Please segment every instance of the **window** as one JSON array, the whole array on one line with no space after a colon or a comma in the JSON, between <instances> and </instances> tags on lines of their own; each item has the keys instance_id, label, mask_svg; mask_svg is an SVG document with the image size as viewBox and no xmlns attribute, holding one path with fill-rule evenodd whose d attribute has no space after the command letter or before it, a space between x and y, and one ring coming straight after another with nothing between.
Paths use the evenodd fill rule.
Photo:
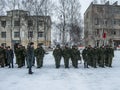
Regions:
<instances>
[{"instance_id":1,"label":"window","mask_svg":"<svg viewBox=\"0 0 120 90\"><path fill-rule=\"evenodd\" d=\"M97 7L97 12L103 12L103 8L101 7Z\"/></svg>"},{"instance_id":2,"label":"window","mask_svg":"<svg viewBox=\"0 0 120 90\"><path fill-rule=\"evenodd\" d=\"M97 18L95 18L95 25L99 25L99 19Z\"/></svg>"},{"instance_id":3,"label":"window","mask_svg":"<svg viewBox=\"0 0 120 90\"><path fill-rule=\"evenodd\" d=\"M117 34L116 31L111 31L112 36L113 35L116 35Z\"/></svg>"},{"instance_id":4,"label":"window","mask_svg":"<svg viewBox=\"0 0 120 90\"><path fill-rule=\"evenodd\" d=\"M2 43L1 46L6 47L6 43Z\"/></svg>"},{"instance_id":5,"label":"window","mask_svg":"<svg viewBox=\"0 0 120 90\"><path fill-rule=\"evenodd\" d=\"M28 26L30 26L28 27L33 26L33 21L32 20L28 20Z\"/></svg>"},{"instance_id":6,"label":"window","mask_svg":"<svg viewBox=\"0 0 120 90\"><path fill-rule=\"evenodd\" d=\"M1 38L6 38L6 32L1 32Z\"/></svg>"},{"instance_id":7,"label":"window","mask_svg":"<svg viewBox=\"0 0 120 90\"><path fill-rule=\"evenodd\" d=\"M4 27L6 26L6 21L1 21L1 26Z\"/></svg>"},{"instance_id":8,"label":"window","mask_svg":"<svg viewBox=\"0 0 120 90\"><path fill-rule=\"evenodd\" d=\"M119 27L120 25L120 19L118 21L119 23Z\"/></svg>"},{"instance_id":9,"label":"window","mask_svg":"<svg viewBox=\"0 0 120 90\"><path fill-rule=\"evenodd\" d=\"M96 35L99 35L99 29L96 30Z\"/></svg>"},{"instance_id":10,"label":"window","mask_svg":"<svg viewBox=\"0 0 120 90\"><path fill-rule=\"evenodd\" d=\"M106 19L104 21L104 25L106 25L106 27L108 23Z\"/></svg>"},{"instance_id":11,"label":"window","mask_svg":"<svg viewBox=\"0 0 120 90\"><path fill-rule=\"evenodd\" d=\"M32 39L33 35L33 31L29 31L28 33L28 37L31 37Z\"/></svg>"},{"instance_id":12,"label":"window","mask_svg":"<svg viewBox=\"0 0 120 90\"><path fill-rule=\"evenodd\" d=\"M44 33L42 32L38 32L38 37L43 37L44 35Z\"/></svg>"},{"instance_id":13,"label":"window","mask_svg":"<svg viewBox=\"0 0 120 90\"><path fill-rule=\"evenodd\" d=\"M16 38L20 37L20 33L18 32L14 32L14 37Z\"/></svg>"},{"instance_id":14,"label":"window","mask_svg":"<svg viewBox=\"0 0 120 90\"><path fill-rule=\"evenodd\" d=\"M20 21L18 20L19 21L14 21L14 26L20 26Z\"/></svg>"},{"instance_id":15,"label":"window","mask_svg":"<svg viewBox=\"0 0 120 90\"><path fill-rule=\"evenodd\" d=\"M44 25L44 22L40 20L38 23L41 27L42 26Z\"/></svg>"},{"instance_id":16,"label":"window","mask_svg":"<svg viewBox=\"0 0 120 90\"><path fill-rule=\"evenodd\" d=\"M114 30L113 35L116 35L116 31L115 32Z\"/></svg>"},{"instance_id":17,"label":"window","mask_svg":"<svg viewBox=\"0 0 120 90\"><path fill-rule=\"evenodd\" d=\"M114 26L115 25L117 24L117 20L115 19L113 22Z\"/></svg>"}]
</instances>

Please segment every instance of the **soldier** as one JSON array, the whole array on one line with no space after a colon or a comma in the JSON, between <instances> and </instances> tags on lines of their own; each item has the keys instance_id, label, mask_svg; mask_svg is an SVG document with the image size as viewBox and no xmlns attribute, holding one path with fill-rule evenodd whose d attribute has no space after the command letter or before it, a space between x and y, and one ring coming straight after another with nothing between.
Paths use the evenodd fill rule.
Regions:
<instances>
[{"instance_id":1,"label":"soldier","mask_svg":"<svg viewBox=\"0 0 120 90\"><path fill-rule=\"evenodd\" d=\"M5 66L8 66L7 56L5 54ZM6 47L4 48L6 53L7 53L7 51L8 47Z\"/></svg>"},{"instance_id":2,"label":"soldier","mask_svg":"<svg viewBox=\"0 0 120 90\"><path fill-rule=\"evenodd\" d=\"M99 50L100 58L100 62L99 66L104 68L105 60L105 49L103 45L102 48L101 46Z\"/></svg>"},{"instance_id":3,"label":"soldier","mask_svg":"<svg viewBox=\"0 0 120 90\"><path fill-rule=\"evenodd\" d=\"M25 66L25 62L26 52L25 46L23 46L21 47L22 51L22 58L21 56L22 60L22 66Z\"/></svg>"},{"instance_id":4,"label":"soldier","mask_svg":"<svg viewBox=\"0 0 120 90\"><path fill-rule=\"evenodd\" d=\"M41 45L39 44L38 43L36 50L35 48L35 53L37 64L37 68L39 68L43 67L43 60L45 52L45 51Z\"/></svg>"},{"instance_id":5,"label":"soldier","mask_svg":"<svg viewBox=\"0 0 120 90\"><path fill-rule=\"evenodd\" d=\"M34 56L34 43L32 41L29 46L28 44L27 51L27 60L29 71L28 69L28 74L33 74L32 69L33 62Z\"/></svg>"},{"instance_id":6,"label":"soldier","mask_svg":"<svg viewBox=\"0 0 120 90\"><path fill-rule=\"evenodd\" d=\"M65 68L69 68L69 60L71 56L71 49L67 46L69 45L65 45L65 46L62 52L64 60Z\"/></svg>"},{"instance_id":7,"label":"soldier","mask_svg":"<svg viewBox=\"0 0 120 90\"><path fill-rule=\"evenodd\" d=\"M1 67L4 67L5 65L5 57L6 53L3 47L4 46L0 46L0 63Z\"/></svg>"},{"instance_id":8,"label":"soldier","mask_svg":"<svg viewBox=\"0 0 120 90\"><path fill-rule=\"evenodd\" d=\"M112 67L112 62L114 55L114 48L113 50L112 46L109 46L106 51L106 53L108 56L107 57L107 61L105 63L106 66L111 67Z\"/></svg>"},{"instance_id":9,"label":"soldier","mask_svg":"<svg viewBox=\"0 0 120 90\"><path fill-rule=\"evenodd\" d=\"M72 48L71 53L71 57L73 65L73 67L78 68L78 60L81 60L80 53L80 52L75 44Z\"/></svg>"},{"instance_id":10,"label":"soldier","mask_svg":"<svg viewBox=\"0 0 120 90\"><path fill-rule=\"evenodd\" d=\"M16 64L18 64L17 55L16 57L17 53L16 51L19 45L19 43L16 43L14 46L14 51L16 58Z\"/></svg>"},{"instance_id":11,"label":"soldier","mask_svg":"<svg viewBox=\"0 0 120 90\"><path fill-rule=\"evenodd\" d=\"M92 49L91 45L89 45L87 51L88 49L88 65L93 66L93 47Z\"/></svg>"},{"instance_id":12,"label":"soldier","mask_svg":"<svg viewBox=\"0 0 120 90\"><path fill-rule=\"evenodd\" d=\"M22 52L23 54L22 49L21 47L23 46L19 45L18 44L18 48L16 48L16 56L18 67L19 68L23 67L22 66Z\"/></svg>"},{"instance_id":13,"label":"soldier","mask_svg":"<svg viewBox=\"0 0 120 90\"><path fill-rule=\"evenodd\" d=\"M89 68L88 65L88 48L86 46L85 48L82 52L82 56L84 61L84 68Z\"/></svg>"},{"instance_id":14,"label":"soldier","mask_svg":"<svg viewBox=\"0 0 120 90\"><path fill-rule=\"evenodd\" d=\"M62 48L61 50L60 45L57 45L53 52L53 55L55 59L55 63L57 69L58 68L60 67L60 64L62 56Z\"/></svg>"},{"instance_id":15,"label":"soldier","mask_svg":"<svg viewBox=\"0 0 120 90\"><path fill-rule=\"evenodd\" d=\"M9 45L7 48L6 55L7 61L10 69L11 67L14 68L13 61L14 55L13 51L10 47Z\"/></svg>"},{"instance_id":16,"label":"soldier","mask_svg":"<svg viewBox=\"0 0 120 90\"><path fill-rule=\"evenodd\" d=\"M96 47L94 47L93 52L93 67L96 68L97 68L98 55L98 48Z\"/></svg>"}]
</instances>

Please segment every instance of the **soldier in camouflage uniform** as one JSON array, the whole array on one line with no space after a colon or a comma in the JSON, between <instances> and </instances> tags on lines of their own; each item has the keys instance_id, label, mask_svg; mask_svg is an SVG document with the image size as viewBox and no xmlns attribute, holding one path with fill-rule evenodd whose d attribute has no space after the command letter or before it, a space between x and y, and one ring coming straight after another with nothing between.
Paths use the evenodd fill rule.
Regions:
<instances>
[{"instance_id":1,"label":"soldier in camouflage uniform","mask_svg":"<svg viewBox=\"0 0 120 90\"><path fill-rule=\"evenodd\" d=\"M99 53L100 57L100 61L99 64L100 62L99 66L104 68L105 60L105 49L103 45L101 48L100 46Z\"/></svg>"},{"instance_id":2,"label":"soldier in camouflage uniform","mask_svg":"<svg viewBox=\"0 0 120 90\"><path fill-rule=\"evenodd\" d=\"M56 68L59 68L60 66L60 64L62 56L62 48L61 50L60 45L57 45L53 52L53 55L55 59L55 64Z\"/></svg>"},{"instance_id":3,"label":"soldier in camouflage uniform","mask_svg":"<svg viewBox=\"0 0 120 90\"><path fill-rule=\"evenodd\" d=\"M88 50L88 65L93 66L93 56L94 58L93 51L93 47L92 49L91 45L89 45Z\"/></svg>"},{"instance_id":4,"label":"soldier in camouflage uniform","mask_svg":"<svg viewBox=\"0 0 120 90\"><path fill-rule=\"evenodd\" d=\"M19 44L17 49L16 47L16 56L18 67L19 68L23 67L22 66L22 54L23 56L22 46L20 45Z\"/></svg>"},{"instance_id":5,"label":"soldier in camouflage uniform","mask_svg":"<svg viewBox=\"0 0 120 90\"><path fill-rule=\"evenodd\" d=\"M78 60L81 60L80 53L80 52L75 44L72 48L71 53L71 57L73 65L73 67L78 68Z\"/></svg>"},{"instance_id":6,"label":"soldier in camouflage uniform","mask_svg":"<svg viewBox=\"0 0 120 90\"><path fill-rule=\"evenodd\" d=\"M93 52L93 67L96 68L97 68L98 55L98 48L96 47L94 47Z\"/></svg>"},{"instance_id":7,"label":"soldier in camouflage uniform","mask_svg":"<svg viewBox=\"0 0 120 90\"><path fill-rule=\"evenodd\" d=\"M0 63L1 67L4 67L5 65L5 58L6 52L4 48L2 47L4 46L0 46Z\"/></svg>"},{"instance_id":8,"label":"soldier in camouflage uniform","mask_svg":"<svg viewBox=\"0 0 120 90\"><path fill-rule=\"evenodd\" d=\"M5 54L5 66L8 66L7 56ZM5 47L5 51L7 54L7 51L8 47Z\"/></svg>"},{"instance_id":9,"label":"soldier in camouflage uniform","mask_svg":"<svg viewBox=\"0 0 120 90\"><path fill-rule=\"evenodd\" d=\"M89 61L88 56L88 48L86 46L85 48L82 52L82 56L84 61L84 68L89 68L88 65L88 59Z\"/></svg>"},{"instance_id":10,"label":"soldier in camouflage uniform","mask_svg":"<svg viewBox=\"0 0 120 90\"><path fill-rule=\"evenodd\" d=\"M109 67L112 67L112 62L114 55L114 50L111 46L107 46L106 51L106 58L105 65Z\"/></svg>"},{"instance_id":11,"label":"soldier in camouflage uniform","mask_svg":"<svg viewBox=\"0 0 120 90\"><path fill-rule=\"evenodd\" d=\"M63 55L65 68L69 68L69 60L71 57L71 49L67 46L69 45L65 45L65 46L62 52Z\"/></svg>"},{"instance_id":12,"label":"soldier in camouflage uniform","mask_svg":"<svg viewBox=\"0 0 120 90\"><path fill-rule=\"evenodd\" d=\"M35 53L37 64L37 68L41 68L43 65L43 60L45 53L45 51L42 46L38 44L36 50L35 48Z\"/></svg>"}]
</instances>

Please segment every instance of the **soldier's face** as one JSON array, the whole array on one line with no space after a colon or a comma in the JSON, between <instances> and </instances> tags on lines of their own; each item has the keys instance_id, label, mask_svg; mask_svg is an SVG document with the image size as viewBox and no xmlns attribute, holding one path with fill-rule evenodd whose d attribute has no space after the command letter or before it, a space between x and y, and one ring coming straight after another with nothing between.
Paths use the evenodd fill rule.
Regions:
<instances>
[{"instance_id":1,"label":"soldier's face","mask_svg":"<svg viewBox=\"0 0 120 90\"><path fill-rule=\"evenodd\" d=\"M7 49L10 50L10 48Z\"/></svg>"},{"instance_id":2,"label":"soldier's face","mask_svg":"<svg viewBox=\"0 0 120 90\"><path fill-rule=\"evenodd\" d=\"M33 45L30 46L33 47L34 47L34 43Z\"/></svg>"}]
</instances>

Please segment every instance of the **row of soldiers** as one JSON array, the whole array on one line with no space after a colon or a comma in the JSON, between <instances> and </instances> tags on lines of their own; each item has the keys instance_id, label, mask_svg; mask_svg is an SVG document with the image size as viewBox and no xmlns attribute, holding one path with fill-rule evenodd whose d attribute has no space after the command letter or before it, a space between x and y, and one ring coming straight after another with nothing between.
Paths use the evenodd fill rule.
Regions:
<instances>
[{"instance_id":1,"label":"row of soldiers","mask_svg":"<svg viewBox=\"0 0 120 90\"><path fill-rule=\"evenodd\" d=\"M65 68L69 68L69 64L70 60L71 59L73 67L78 68L78 60L81 60L80 51L79 51L77 46L75 45L72 46L72 50L68 45L65 45L65 47L61 48L60 45L57 45L53 52L53 55L55 59L55 63L57 69L58 67L59 69L61 60L62 56L64 59L64 64Z\"/></svg>"},{"instance_id":2,"label":"row of soldiers","mask_svg":"<svg viewBox=\"0 0 120 90\"><path fill-rule=\"evenodd\" d=\"M16 64L18 64L18 68L20 68L24 66L25 66L25 61L26 59L27 67L28 68L29 68L28 61L28 54L29 52L32 53L33 57L31 58L33 58L32 62L33 60L32 66L34 66L35 62L35 56L36 58L37 64L37 68L41 68L43 65L43 60L45 52L45 51L42 46L41 44L38 44L36 49L35 50L33 45L33 51L35 52L28 51L29 49L29 45L28 45L26 50L25 47L21 45L17 45L19 46L15 49L16 60Z\"/></svg>"},{"instance_id":3,"label":"row of soldiers","mask_svg":"<svg viewBox=\"0 0 120 90\"><path fill-rule=\"evenodd\" d=\"M92 48L89 44L89 46L85 48L82 52L82 54L84 62L84 67L87 68L89 67L87 66L91 66L95 68L98 67L96 66L103 67L104 69L105 66L110 67L112 67L112 63L114 55L114 48L113 50L112 46L107 46L109 45L105 46L104 46L99 47L101 48L97 47Z\"/></svg>"},{"instance_id":4,"label":"row of soldiers","mask_svg":"<svg viewBox=\"0 0 120 90\"><path fill-rule=\"evenodd\" d=\"M102 67L109 66L107 67L112 67L112 60L114 56L114 51L112 47L108 46L105 47L103 46L99 48L97 47L92 48L89 44L89 46L85 48L82 52L82 56L84 61L84 67L87 68L90 66L94 67L95 69L98 66ZM35 58L36 56L37 68L41 68L43 65L43 59L45 54L45 50L43 49L41 44L38 44L36 49L34 49L34 44L33 47L30 51L29 46L28 44L27 49L23 46L19 44L20 45L16 45L18 46L14 48L14 50L16 57L16 64L18 64L18 68L25 66L25 61L27 64L28 69L29 67L29 57L31 57L30 60L32 57L32 66L34 66L35 62ZM69 68L70 59L72 62L73 67L78 68L78 61L81 60L81 56L77 46L75 45L71 46L73 47L71 48L67 45L64 46L66 47L61 48L60 45L57 45L55 49L53 51L53 55L55 59L55 64L56 68L60 68L61 57L62 59L62 56L64 60L64 64L65 68ZM13 59L14 57L13 50L9 48L11 47L3 48L1 45L0 50L0 63L1 67L7 66L8 64L9 68L14 67L13 64ZM34 43L29 44L31 45Z\"/></svg>"},{"instance_id":5,"label":"row of soldiers","mask_svg":"<svg viewBox=\"0 0 120 90\"><path fill-rule=\"evenodd\" d=\"M108 67L112 67L112 63L114 55L114 49L112 47L107 45L108 46L103 46L99 47L101 48L97 47L92 48L90 44L88 47L84 47L86 48L82 51L82 55L84 62L84 68L89 68L89 66L96 68L98 67L96 66L103 67L103 69L106 65ZM59 45L57 45L57 46L53 52L53 53L55 60L56 68L59 68L60 67L60 63L62 56L64 59L65 68L69 68L69 60L71 59L73 67L78 68L78 61L81 60L80 51L79 51L77 46L75 45L71 47L73 48L70 48L66 45L65 47L61 49Z\"/></svg>"},{"instance_id":6,"label":"row of soldiers","mask_svg":"<svg viewBox=\"0 0 120 90\"><path fill-rule=\"evenodd\" d=\"M11 46L6 47L0 46L0 63L1 67L9 66L9 68L13 67L11 68L15 67L13 65L13 61L14 55L13 50L9 47Z\"/></svg>"}]
</instances>

